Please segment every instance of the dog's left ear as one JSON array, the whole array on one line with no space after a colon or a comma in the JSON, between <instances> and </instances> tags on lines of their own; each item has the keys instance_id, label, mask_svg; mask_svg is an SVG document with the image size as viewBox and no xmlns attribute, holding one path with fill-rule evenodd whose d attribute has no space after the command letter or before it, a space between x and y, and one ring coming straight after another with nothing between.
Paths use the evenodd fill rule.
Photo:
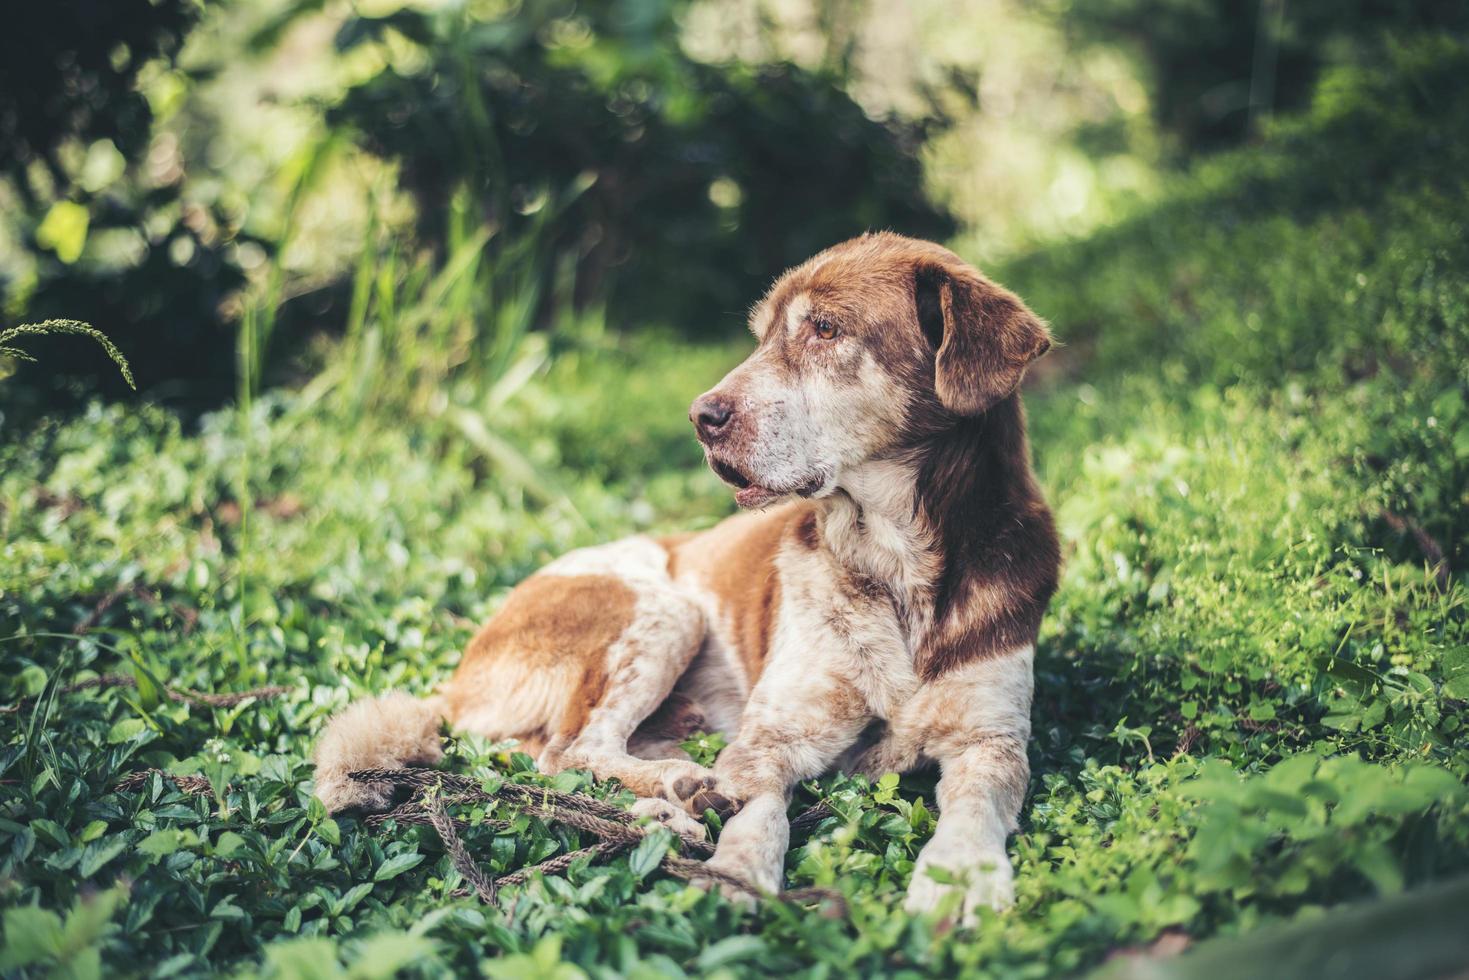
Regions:
<instances>
[{"instance_id":1,"label":"dog's left ear","mask_svg":"<svg viewBox=\"0 0 1469 980\"><path fill-rule=\"evenodd\" d=\"M1016 295L990 281L965 263L923 263L915 268L915 295L920 325L936 353L935 384L938 399L947 409L962 415L979 415L1014 392L1018 387L1029 364L1049 350L1052 343L1047 327Z\"/></svg>"}]
</instances>

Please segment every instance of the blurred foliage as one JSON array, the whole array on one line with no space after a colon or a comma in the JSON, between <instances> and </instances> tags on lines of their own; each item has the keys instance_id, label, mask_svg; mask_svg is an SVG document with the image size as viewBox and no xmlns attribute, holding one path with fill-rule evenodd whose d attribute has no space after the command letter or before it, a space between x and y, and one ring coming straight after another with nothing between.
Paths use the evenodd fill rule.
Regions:
<instances>
[{"instance_id":1,"label":"blurred foliage","mask_svg":"<svg viewBox=\"0 0 1469 980\"><path fill-rule=\"evenodd\" d=\"M82 319L99 325L136 363L139 385L161 399L183 405L215 404L233 389L233 332L223 302L246 283L233 254L233 231L223 214L191 198L183 184L184 173L154 139L155 108L143 90L142 81L174 62L203 9L191 0L62 0L17 8L0 37L0 201L6 202L6 229L20 244L0 271L0 287L6 319ZM72 403L98 392L115 396L128 391L101 352L84 352L43 340L32 351L53 367L6 386L11 411L26 405Z\"/></svg>"},{"instance_id":2,"label":"blurred foliage","mask_svg":"<svg viewBox=\"0 0 1469 980\"><path fill-rule=\"evenodd\" d=\"M151 109L137 85L139 75L154 58L172 59L178 52L202 9L191 0L58 0L8 11L7 30L0 35L0 169L27 201L69 190L75 179L59 156L71 141L88 147L99 140L107 140L125 160L137 160L147 148L152 119Z\"/></svg>"},{"instance_id":3,"label":"blurred foliage","mask_svg":"<svg viewBox=\"0 0 1469 980\"><path fill-rule=\"evenodd\" d=\"M338 46L385 45L390 55L382 71L349 90L327 119L350 127L371 150L401 163L402 182L418 202L419 232L426 241L442 243L452 195L467 190L475 217L503 233L499 240L515 241L532 226L547 239L543 274L548 280L569 260L578 306L604 302L614 324L670 324L692 332L727 332L743 321L743 310L776 273L831 243L872 228L893 227L922 237L945 238L955 231L955 222L925 197L917 149L944 121L940 118L874 121L844 91L837 76L781 64L758 68L697 63L682 51L673 0L531 0L507 14L498 4L472 3L350 19L338 34Z\"/></svg>"},{"instance_id":4,"label":"blurred foliage","mask_svg":"<svg viewBox=\"0 0 1469 980\"><path fill-rule=\"evenodd\" d=\"M519 270L514 288L538 328L584 313L625 329L669 325L698 334L739 329L743 310L776 272L829 243L875 226L944 239L957 230L952 218L926 196L919 150L949 119L939 111L873 119L845 91L849 81L834 70L695 61L682 50L680 19L687 4L670 0L487 2L345 10L309 2L214 8L204 20L189 58L179 56L183 33L199 12L161 3L127 29L155 40L150 47L121 32L103 60L115 73L77 79L60 69L92 61L106 33L60 30L47 17L87 17L87 4L71 3L33 17L46 43L28 47L25 63L61 73L63 91L126 90L125 141L89 115L49 132L48 184L32 187L37 165L17 170L8 246L0 240L6 310L13 319L82 317L106 329L133 359L141 390L179 409L208 408L262 378L301 378L305 336L345 330L353 314L348 271L336 259L357 249L323 244L309 224L328 210L378 213L386 195L367 167L312 163L341 131L393 166L415 207L410 221L377 226L407 264L446 261L466 235L487 232L479 288L504 293L504 264ZM292 89L308 127L287 150L242 137L249 124L278 127L282 117L229 100L219 89L228 84L276 97L247 75L293 71L288 53L325 23L337 24L335 50L314 49L318 73L334 80ZM8 384L4 399L13 418L77 400L84 392L119 393L101 359L43 355L58 369ZM495 345L497 314L480 304L471 316ZM97 114L123 97L92 95L79 101ZM271 154L278 173L262 183L259 153ZM318 250L316 264L300 264L302 242ZM29 113L52 104L22 101Z\"/></svg>"},{"instance_id":5,"label":"blurred foliage","mask_svg":"<svg viewBox=\"0 0 1469 980\"><path fill-rule=\"evenodd\" d=\"M1370 65L1383 59L1384 39L1400 41L1425 32L1454 31L1462 44L1469 27L1469 8L1456 0L1265 0L1248 6L1226 0L1069 0L1060 13L1082 37L1130 48L1143 63L1149 79L1154 117L1184 155L1235 145L1258 135L1258 123L1276 111L1291 112L1305 108L1322 72L1328 68Z\"/></svg>"},{"instance_id":6,"label":"blurred foliage","mask_svg":"<svg viewBox=\"0 0 1469 980\"><path fill-rule=\"evenodd\" d=\"M1165 376L1205 387L1254 379L1300 398L1348 382L1375 424L1342 449L1344 465L1379 473L1387 496L1377 502L1391 517L1379 527L1381 544L1401 549L1418 549L1405 525L1393 530L1391 516L1408 517L1445 551L1452 568L1463 569L1469 556L1469 337L1459 326L1469 314L1469 292L1460 271L1469 264L1463 200L1469 199L1469 146L1461 136L1469 110L1469 47L1440 35L1393 48L1388 65L1327 73L1309 116L1280 126L1264 147L1207 160L1171 200L1152 212L1082 242L1036 254L1007 268L1007 279L1043 314L1066 326L1066 339L1084 353L1093 370L1118 371L1141 362L1156 363ZM1274 268L1266 276L1251 256L1269 256ZM1083 292L1069 286L1083 277L1089 285Z\"/></svg>"}]
</instances>

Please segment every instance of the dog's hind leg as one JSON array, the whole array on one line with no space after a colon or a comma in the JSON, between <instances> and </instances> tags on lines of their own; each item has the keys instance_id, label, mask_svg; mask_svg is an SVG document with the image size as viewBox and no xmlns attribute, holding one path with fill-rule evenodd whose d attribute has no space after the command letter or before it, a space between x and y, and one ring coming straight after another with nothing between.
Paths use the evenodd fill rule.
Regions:
<instances>
[{"instance_id":1,"label":"dog's hind leg","mask_svg":"<svg viewBox=\"0 0 1469 980\"><path fill-rule=\"evenodd\" d=\"M705 619L701 607L668 578L666 551L649 539L638 538L568 554L519 586L471 644L445 695L453 726L492 738L516 738L539 751L538 766L548 774L571 768L588 770L599 779L617 779L640 797L671 799L689 809L722 808L723 799L694 799L711 781L707 770L671 750L670 741L638 728L664 704L705 639Z\"/></svg>"},{"instance_id":2,"label":"dog's hind leg","mask_svg":"<svg viewBox=\"0 0 1469 980\"><path fill-rule=\"evenodd\" d=\"M705 620L700 606L676 588L640 588L634 621L607 650L606 684L576 732L563 730L542 755L542 768L549 772L570 768L585 769L601 779L616 778L640 797L673 800L687 806L690 797L713 784L708 771L672 749L671 739L659 739L639 730L647 718L664 705L705 638ZM705 804L721 809L727 801L711 798Z\"/></svg>"}]
</instances>

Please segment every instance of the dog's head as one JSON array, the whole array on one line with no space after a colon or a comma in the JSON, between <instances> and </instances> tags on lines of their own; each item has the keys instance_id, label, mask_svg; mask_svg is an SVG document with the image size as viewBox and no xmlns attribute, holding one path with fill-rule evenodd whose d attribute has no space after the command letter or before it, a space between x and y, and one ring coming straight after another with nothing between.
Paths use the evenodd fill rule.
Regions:
<instances>
[{"instance_id":1,"label":"dog's head","mask_svg":"<svg viewBox=\"0 0 1469 980\"><path fill-rule=\"evenodd\" d=\"M1015 296L940 245L879 232L838 244L784 274L751 313L751 328L758 341L757 350L693 405L690 414L712 469L735 489L738 504L757 508L785 495L825 496L841 485L843 473L866 461L899 453L960 417L981 414L1016 391L1028 365L1051 347L1047 327Z\"/></svg>"}]
</instances>

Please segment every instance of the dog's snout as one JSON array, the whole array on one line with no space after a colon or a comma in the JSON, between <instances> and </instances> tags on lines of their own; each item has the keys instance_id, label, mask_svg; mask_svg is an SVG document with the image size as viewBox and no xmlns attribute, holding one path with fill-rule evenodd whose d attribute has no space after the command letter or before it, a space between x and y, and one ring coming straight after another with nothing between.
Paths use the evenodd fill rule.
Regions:
<instances>
[{"instance_id":1,"label":"dog's snout","mask_svg":"<svg viewBox=\"0 0 1469 980\"><path fill-rule=\"evenodd\" d=\"M734 414L733 404L725 397L714 395L704 395L695 401L691 409L690 416L701 439L707 440L717 437L727 426Z\"/></svg>"}]
</instances>

